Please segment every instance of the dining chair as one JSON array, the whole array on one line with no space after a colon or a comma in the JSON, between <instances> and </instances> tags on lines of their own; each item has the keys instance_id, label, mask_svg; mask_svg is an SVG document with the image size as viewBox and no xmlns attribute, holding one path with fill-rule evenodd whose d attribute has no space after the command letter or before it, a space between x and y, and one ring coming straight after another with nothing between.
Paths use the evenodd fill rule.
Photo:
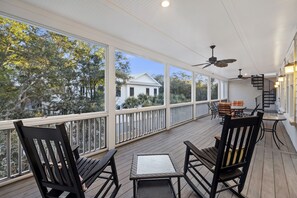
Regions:
<instances>
[{"instance_id":1,"label":"dining chair","mask_svg":"<svg viewBox=\"0 0 297 198\"><path fill-rule=\"evenodd\" d=\"M213 103L207 103L209 111L210 111L211 115L211 119L216 118L217 114L218 114L218 110L217 109L214 105Z\"/></svg>"},{"instance_id":2,"label":"dining chair","mask_svg":"<svg viewBox=\"0 0 297 198\"><path fill-rule=\"evenodd\" d=\"M220 102L219 104L218 102L218 114L220 118L221 116L222 120L220 123L222 124L224 123L224 119L226 115L230 115L232 114L231 109L231 103L224 102Z\"/></svg>"},{"instance_id":3,"label":"dining chair","mask_svg":"<svg viewBox=\"0 0 297 198\"><path fill-rule=\"evenodd\" d=\"M243 116L251 116L255 114L255 113L258 109L260 104L257 104L254 109L250 112L245 112L244 111Z\"/></svg>"}]
</instances>

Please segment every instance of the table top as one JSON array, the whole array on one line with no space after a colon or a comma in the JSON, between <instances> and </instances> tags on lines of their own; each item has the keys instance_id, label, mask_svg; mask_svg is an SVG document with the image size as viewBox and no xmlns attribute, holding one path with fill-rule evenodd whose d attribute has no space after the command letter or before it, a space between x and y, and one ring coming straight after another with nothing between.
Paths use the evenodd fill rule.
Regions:
<instances>
[{"instance_id":1,"label":"table top","mask_svg":"<svg viewBox=\"0 0 297 198\"><path fill-rule=\"evenodd\" d=\"M284 115L272 114L264 114L263 116L263 120L272 121L282 121L286 120L286 117Z\"/></svg>"},{"instance_id":2,"label":"table top","mask_svg":"<svg viewBox=\"0 0 297 198\"><path fill-rule=\"evenodd\" d=\"M183 175L179 170L176 165L172 160L171 156L167 153L156 153L152 154L150 153L146 153L144 154L134 154L131 167L130 179L139 179L158 178L179 177L183 176Z\"/></svg>"},{"instance_id":3,"label":"table top","mask_svg":"<svg viewBox=\"0 0 297 198\"><path fill-rule=\"evenodd\" d=\"M243 110L247 108L244 106L231 106L231 109L234 110Z\"/></svg>"}]
</instances>

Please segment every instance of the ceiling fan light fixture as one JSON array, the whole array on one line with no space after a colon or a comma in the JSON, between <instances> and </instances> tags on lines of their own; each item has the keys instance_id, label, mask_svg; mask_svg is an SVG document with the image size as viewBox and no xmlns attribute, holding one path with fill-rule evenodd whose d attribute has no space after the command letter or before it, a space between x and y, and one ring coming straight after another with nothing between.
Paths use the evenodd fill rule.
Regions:
<instances>
[{"instance_id":1,"label":"ceiling fan light fixture","mask_svg":"<svg viewBox=\"0 0 297 198\"><path fill-rule=\"evenodd\" d=\"M295 68L295 63L297 62L291 62L293 63L289 63L285 65L284 70L285 68L285 73L288 74L293 73Z\"/></svg>"},{"instance_id":2,"label":"ceiling fan light fixture","mask_svg":"<svg viewBox=\"0 0 297 198\"><path fill-rule=\"evenodd\" d=\"M285 76L281 75L279 76L278 77L278 82L283 82L284 81L284 77Z\"/></svg>"},{"instance_id":3,"label":"ceiling fan light fixture","mask_svg":"<svg viewBox=\"0 0 297 198\"><path fill-rule=\"evenodd\" d=\"M162 7L166 8L169 7L170 3L171 2L167 0L163 0L161 4L162 6Z\"/></svg>"}]
</instances>

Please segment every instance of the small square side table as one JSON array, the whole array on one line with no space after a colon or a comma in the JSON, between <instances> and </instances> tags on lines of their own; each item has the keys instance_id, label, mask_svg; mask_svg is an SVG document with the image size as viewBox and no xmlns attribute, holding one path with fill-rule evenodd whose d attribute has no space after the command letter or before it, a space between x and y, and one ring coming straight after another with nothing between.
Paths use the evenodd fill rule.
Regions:
<instances>
[{"instance_id":1,"label":"small square side table","mask_svg":"<svg viewBox=\"0 0 297 198\"><path fill-rule=\"evenodd\" d=\"M181 173L169 154L167 153L158 153L154 154L134 154L132 162L131 169L130 180L133 180L133 198L145 198L152 197L156 198L160 197L165 198L174 198L176 197L174 189L172 183L170 179L176 177L178 184L178 197L181 198L180 191L180 177L183 177L183 174Z\"/></svg>"}]
</instances>

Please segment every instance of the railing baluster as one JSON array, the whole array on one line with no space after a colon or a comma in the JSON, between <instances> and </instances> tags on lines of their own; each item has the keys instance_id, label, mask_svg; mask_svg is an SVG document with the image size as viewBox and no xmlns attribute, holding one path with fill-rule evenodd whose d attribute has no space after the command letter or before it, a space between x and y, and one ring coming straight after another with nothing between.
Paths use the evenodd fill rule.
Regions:
<instances>
[{"instance_id":1,"label":"railing baluster","mask_svg":"<svg viewBox=\"0 0 297 198\"><path fill-rule=\"evenodd\" d=\"M121 139L122 135L122 131L123 129L121 120L123 119L121 119L122 115L117 115L118 117L118 121L119 125L118 123L119 127L119 143L122 142L122 137Z\"/></svg>"},{"instance_id":2,"label":"railing baluster","mask_svg":"<svg viewBox=\"0 0 297 198\"><path fill-rule=\"evenodd\" d=\"M121 142L125 141L125 129L126 131L125 126L125 115L122 115L121 120L122 118L122 123L121 121L122 125L122 131L121 138Z\"/></svg>"},{"instance_id":3,"label":"railing baluster","mask_svg":"<svg viewBox=\"0 0 297 198\"><path fill-rule=\"evenodd\" d=\"M123 141L126 141L127 140L126 136L127 138L127 116L125 113L123 116L124 129L123 134Z\"/></svg>"},{"instance_id":4,"label":"railing baluster","mask_svg":"<svg viewBox=\"0 0 297 198\"><path fill-rule=\"evenodd\" d=\"M137 125L138 123L137 128L137 136L140 137L141 135L142 126L141 125L141 112L138 112L137 117Z\"/></svg>"},{"instance_id":5,"label":"railing baluster","mask_svg":"<svg viewBox=\"0 0 297 198\"><path fill-rule=\"evenodd\" d=\"M104 136L104 148L106 148L107 138L106 139L107 135L107 129L106 131L107 125L107 121L106 117L101 118L104 120L104 128L103 132Z\"/></svg>"},{"instance_id":6,"label":"railing baluster","mask_svg":"<svg viewBox=\"0 0 297 198\"><path fill-rule=\"evenodd\" d=\"M7 178L10 178L11 176L11 131L7 130L6 129L7 135Z\"/></svg>"},{"instance_id":7,"label":"railing baluster","mask_svg":"<svg viewBox=\"0 0 297 198\"><path fill-rule=\"evenodd\" d=\"M73 126L72 128L72 122L69 122L69 133L70 145L73 145L73 134L72 130Z\"/></svg>"},{"instance_id":8,"label":"railing baluster","mask_svg":"<svg viewBox=\"0 0 297 198\"><path fill-rule=\"evenodd\" d=\"M88 124L87 127L88 125L88 152L92 151L91 150L91 130L90 119L87 120Z\"/></svg>"},{"instance_id":9,"label":"railing baluster","mask_svg":"<svg viewBox=\"0 0 297 198\"><path fill-rule=\"evenodd\" d=\"M94 143L93 144L94 146L93 151L97 150L96 149L96 119L95 118L91 120L93 120L93 139Z\"/></svg>"},{"instance_id":10,"label":"railing baluster","mask_svg":"<svg viewBox=\"0 0 297 198\"><path fill-rule=\"evenodd\" d=\"M86 132L85 127L85 120L84 120L82 121L81 122L81 128L82 138L83 146L82 144L83 150L84 153L85 151L85 135L86 133L85 130Z\"/></svg>"},{"instance_id":11,"label":"railing baluster","mask_svg":"<svg viewBox=\"0 0 297 198\"><path fill-rule=\"evenodd\" d=\"M79 140L78 142L79 138L79 133L78 135L79 131L78 133L79 124L78 126L78 121L76 121L73 123L77 126L75 127L76 131L76 145L79 145Z\"/></svg>"},{"instance_id":12,"label":"railing baluster","mask_svg":"<svg viewBox=\"0 0 297 198\"><path fill-rule=\"evenodd\" d=\"M18 144L17 142L18 146L18 175L21 175L22 171L22 149L21 144L19 138L18 140Z\"/></svg>"}]
</instances>

